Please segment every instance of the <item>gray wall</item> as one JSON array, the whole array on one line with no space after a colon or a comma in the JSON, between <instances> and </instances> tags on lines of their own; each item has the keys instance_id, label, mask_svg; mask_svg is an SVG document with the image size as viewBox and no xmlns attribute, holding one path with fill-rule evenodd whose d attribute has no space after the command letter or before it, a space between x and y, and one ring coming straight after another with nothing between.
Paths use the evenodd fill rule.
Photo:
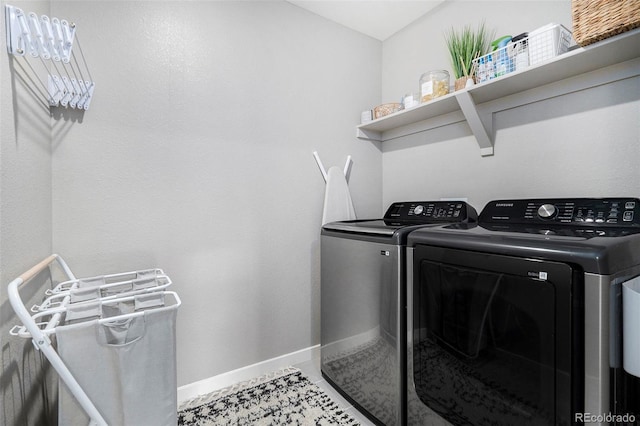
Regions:
<instances>
[{"instance_id":1,"label":"gray wall","mask_svg":"<svg viewBox=\"0 0 640 426\"><path fill-rule=\"evenodd\" d=\"M51 5L56 16L67 16L77 22L80 42L96 85L94 100L85 115L67 115L53 122L53 245L79 276L157 266L166 270L183 302L178 318L178 385L183 385L319 343L319 232L325 184L311 153L317 150L326 166L343 166L348 154L354 156L350 184L358 216L378 216L381 209L381 147L354 138L361 111L380 102L381 43L284 2L55 2Z\"/></svg>"},{"instance_id":2,"label":"gray wall","mask_svg":"<svg viewBox=\"0 0 640 426\"><path fill-rule=\"evenodd\" d=\"M9 282L50 254L52 249L51 160L51 121L48 107L38 91L42 87L33 83L44 74L44 68L32 70L23 60L15 60L4 52L0 56L0 335L1 363L0 397L0 425L47 425L50 418L54 418L55 407L45 395L51 395L55 402L56 381L50 370L30 341L9 336L10 327L19 323L7 298L6 287ZM46 280L38 278L30 283L22 294L27 303L43 290ZM9 4L39 13L49 13L48 2L25 2L17 1ZM7 46L4 28L0 35L0 46ZM1 4L4 15L5 1Z\"/></svg>"},{"instance_id":3,"label":"gray wall","mask_svg":"<svg viewBox=\"0 0 640 426\"><path fill-rule=\"evenodd\" d=\"M178 381L182 385L319 343L319 229L324 185L311 154L317 149L326 165L343 165L348 153L354 157L350 186L359 217L376 217L394 200L466 196L478 209L494 197L637 195L640 107L637 77L495 114L495 156L483 158L466 124L452 125L379 145L354 139L360 112L382 102L395 101L407 91L416 90L420 73L431 69L450 68L441 33L452 23L475 23L481 15L500 34L532 29L552 21L570 26L570 2L448 2L381 44L284 2L55 2L10 2L26 9L76 21L80 41L97 87L92 107L85 114L55 109L52 121L34 85L7 55L0 55L0 340L2 351L2 424L42 424L42 416L52 409L43 402L50 383L37 375L41 363L27 342L6 336L9 325L15 323L5 293L6 283L53 250L63 255L79 276L159 265L170 274L183 301L178 324Z\"/></svg>"},{"instance_id":4,"label":"gray wall","mask_svg":"<svg viewBox=\"0 0 640 426\"><path fill-rule=\"evenodd\" d=\"M477 143L466 123L451 125L383 143L383 205L406 199L438 199L442 197L466 197L479 211L491 199L538 197L640 196L640 169L636 166L640 155L640 79L636 77L498 112L493 117L495 136L495 156L481 157ZM537 28L550 22L560 23L571 29L571 1L518 2L508 1L457 2L449 1L439 6L433 13L417 21L383 43L383 101L398 99L406 91L417 91L420 74L431 69L451 69L442 33L452 26L475 25L484 17L488 27L496 30L496 35L516 34Z\"/></svg>"}]
</instances>

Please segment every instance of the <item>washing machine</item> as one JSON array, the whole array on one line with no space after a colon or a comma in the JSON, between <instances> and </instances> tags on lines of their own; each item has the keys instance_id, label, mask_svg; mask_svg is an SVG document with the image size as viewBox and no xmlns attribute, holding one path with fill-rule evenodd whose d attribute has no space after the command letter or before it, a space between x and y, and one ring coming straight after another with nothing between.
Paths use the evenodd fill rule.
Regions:
<instances>
[{"instance_id":1,"label":"washing machine","mask_svg":"<svg viewBox=\"0 0 640 426\"><path fill-rule=\"evenodd\" d=\"M639 355L624 356L623 345L634 337L623 333L623 286L638 280L640 273L640 200L633 198L493 200L484 207L475 226L457 224L416 230L409 235L407 244L408 300L407 400L409 425L441 424L508 425L638 424L640 417L640 380L625 370L626 364ZM639 324L626 324L636 335Z\"/></svg>"},{"instance_id":2,"label":"washing machine","mask_svg":"<svg viewBox=\"0 0 640 426\"><path fill-rule=\"evenodd\" d=\"M474 208L462 201L422 201L418 202L396 202L389 207L382 219L333 222L323 226L321 233L321 369L323 377L355 406L376 424L401 425L405 422L406 403L404 398L406 334L405 248L407 236L411 231L427 226L434 226L449 223L471 223L477 221L477 213Z\"/></svg>"}]
</instances>

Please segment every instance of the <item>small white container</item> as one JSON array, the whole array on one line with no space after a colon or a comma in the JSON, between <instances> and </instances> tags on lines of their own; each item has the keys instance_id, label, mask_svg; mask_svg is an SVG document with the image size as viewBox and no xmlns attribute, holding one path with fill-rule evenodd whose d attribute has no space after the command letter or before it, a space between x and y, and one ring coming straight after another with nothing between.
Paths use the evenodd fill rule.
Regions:
<instances>
[{"instance_id":1,"label":"small white container","mask_svg":"<svg viewBox=\"0 0 640 426\"><path fill-rule=\"evenodd\" d=\"M416 94L412 93L408 93L403 96L402 100L402 104L404 109L409 109L419 105L420 103L420 96Z\"/></svg>"}]
</instances>

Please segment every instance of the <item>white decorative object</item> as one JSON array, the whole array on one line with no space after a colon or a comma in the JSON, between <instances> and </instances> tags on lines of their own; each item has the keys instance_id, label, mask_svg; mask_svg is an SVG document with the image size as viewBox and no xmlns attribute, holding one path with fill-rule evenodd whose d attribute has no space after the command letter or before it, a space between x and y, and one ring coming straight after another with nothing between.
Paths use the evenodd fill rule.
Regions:
<instances>
[{"instance_id":1,"label":"white decorative object","mask_svg":"<svg viewBox=\"0 0 640 426\"><path fill-rule=\"evenodd\" d=\"M640 276L623 284L623 365L625 370L629 373L640 378Z\"/></svg>"},{"instance_id":2,"label":"white decorative object","mask_svg":"<svg viewBox=\"0 0 640 426\"><path fill-rule=\"evenodd\" d=\"M319 157L318 153L314 150L313 155L319 167L326 184L322 222L323 225L330 222L345 220L352 220L357 218L353 205L348 186L348 179L353 161L349 155L342 170L338 167L334 166L326 170Z\"/></svg>"}]
</instances>

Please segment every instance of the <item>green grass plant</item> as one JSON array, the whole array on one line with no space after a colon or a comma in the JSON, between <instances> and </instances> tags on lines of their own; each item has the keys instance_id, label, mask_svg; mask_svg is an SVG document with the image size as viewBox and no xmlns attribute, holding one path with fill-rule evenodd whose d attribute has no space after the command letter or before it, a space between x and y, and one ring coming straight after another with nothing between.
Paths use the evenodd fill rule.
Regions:
<instances>
[{"instance_id":1,"label":"green grass plant","mask_svg":"<svg viewBox=\"0 0 640 426\"><path fill-rule=\"evenodd\" d=\"M445 39L450 53L454 76L456 79L467 76L473 76L473 60L487 53L492 35L488 31L484 22L478 25L477 30L473 30L470 25L466 25L459 31L453 28L445 33Z\"/></svg>"}]
</instances>

